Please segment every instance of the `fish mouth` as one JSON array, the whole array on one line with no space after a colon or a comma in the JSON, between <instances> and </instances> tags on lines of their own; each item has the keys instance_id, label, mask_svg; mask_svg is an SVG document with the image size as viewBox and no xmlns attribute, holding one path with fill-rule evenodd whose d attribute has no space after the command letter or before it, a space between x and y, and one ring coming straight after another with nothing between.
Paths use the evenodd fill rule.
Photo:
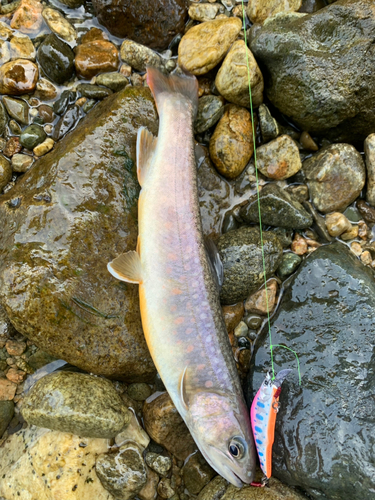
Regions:
<instances>
[{"instance_id":1,"label":"fish mouth","mask_svg":"<svg viewBox=\"0 0 375 500\"><path fill-rule=\"evenodd\" d=\"M244 482L237 474L227 467L225 467L226 471L221 471L221 475L228 481L233 485L239 488L241 488L245 484Z\"/></svg>"}]
</instances>

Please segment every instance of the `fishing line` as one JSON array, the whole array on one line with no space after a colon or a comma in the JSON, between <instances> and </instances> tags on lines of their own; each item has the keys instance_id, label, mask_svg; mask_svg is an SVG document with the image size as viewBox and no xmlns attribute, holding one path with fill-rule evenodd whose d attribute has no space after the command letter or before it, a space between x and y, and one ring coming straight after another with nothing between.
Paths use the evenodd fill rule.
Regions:
<instances>
[{"instance_id":1,"label":"fishing line","mask_svg":"<svg viewBox=\"0 0 375 500\"><path fill-rule=\"evenodd\" d=\"M273 345L272 342L272 338L270 320L270 316L268 298L268 293L266 271L264 245L261 216L260 196L258 172L257 166L256 143L256 133L254 123L254 114L252 102L251 82L250 75L250 69L247 48L246 17L245 13L244 0L242 0L242 7L243 23L246 61L248 80L250 107L254 153L254 160L256 183L258 210L262 258L264 281L266 301L268 332L270 347L271 364L272 374L272 381L276 378L275 374L273 349L276 347L281 347L293 352L296 357L299 377L299 383L301 386L301 379L299 359L297 353L292 349L281 344Z\"/></svg>"}]
</instances>

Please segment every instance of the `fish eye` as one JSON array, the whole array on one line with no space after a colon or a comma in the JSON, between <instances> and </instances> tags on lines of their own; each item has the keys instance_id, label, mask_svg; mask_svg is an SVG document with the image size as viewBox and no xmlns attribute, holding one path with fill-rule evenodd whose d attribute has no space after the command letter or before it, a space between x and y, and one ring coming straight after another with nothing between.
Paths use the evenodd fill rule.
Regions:
<instances>
[{"instance_id":1,"label":"fish eye","mask_svg":"<svg viewBox=\"0 0 375 500\"><path fill-rule=\"evenodd\" d=\"M237 459L239 459L243 457L244 456L245 448L243 444L240 439L241 438L234 438L230 441L229 446L229 451L232 456Z\"/></svg>"}]
</instances>

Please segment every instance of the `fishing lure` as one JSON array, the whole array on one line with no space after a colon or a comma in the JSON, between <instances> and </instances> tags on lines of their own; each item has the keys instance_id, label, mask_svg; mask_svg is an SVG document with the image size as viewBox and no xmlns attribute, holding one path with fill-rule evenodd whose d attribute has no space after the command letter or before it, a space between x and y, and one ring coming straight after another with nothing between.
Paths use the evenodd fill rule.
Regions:
<instances>
[{"instance_id":1,"label":"fishing lure","mask_svg":"<svg viewBox=\"0 0 375 500\"><path fill-rule=\"evenodd\" d=\"M250 412L252 428L257 451L259 456L260 466L265 476L260 484L254 484L254 486L265 486L272 473L272 448L274 440L274 435L276 418L279 408L279 399L282 384L285 379L292 370L290 369L283 369L273 380L268 372L267 375L255 397L252 403Z\"/></svg>"}]
</instances>

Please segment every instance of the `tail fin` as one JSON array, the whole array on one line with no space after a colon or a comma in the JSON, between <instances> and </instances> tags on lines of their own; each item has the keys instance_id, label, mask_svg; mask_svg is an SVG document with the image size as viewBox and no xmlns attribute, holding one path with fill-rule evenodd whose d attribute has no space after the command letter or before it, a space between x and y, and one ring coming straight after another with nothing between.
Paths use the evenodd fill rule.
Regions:
<instances>
[{"instance_id":1,"label":"tail fin","mask_svg":"<svg viewBox=\"0 0 375 500\"><path fill-rule=\"evenodd\" d=\"M147 82L152 92L158 108L158 99L161 93L165 92L172 93L179 93L186 97L191 103L193 107L193 116L196 116L198 104L198 83L196 77L192 75L171 75L167 76L154 67L147 67Z\"/></svg>"}]
</instances>

